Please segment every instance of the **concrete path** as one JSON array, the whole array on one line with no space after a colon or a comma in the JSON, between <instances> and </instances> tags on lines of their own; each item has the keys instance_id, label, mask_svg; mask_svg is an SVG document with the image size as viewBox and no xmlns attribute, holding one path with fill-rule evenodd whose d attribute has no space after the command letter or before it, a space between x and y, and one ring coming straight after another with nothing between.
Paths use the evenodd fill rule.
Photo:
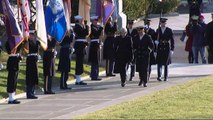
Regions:
<instances>
[{"instance_id":1,"label":"concrete path","mask_svg":"<svg viewBox=\"0 0 213 120\"><path fill-rule=\"evenodd\" d=\"M0 119L69 119L79 115L81 115L99 110L103 108L136 98L142 96L164 89L180 84L183 84L188 81L205 76L213 74L213 65L200 65L180 64L176 63L171 65L169 71L169 82L158 82L156 79L156 66L153 66L153 70L152 75L147 88L141 87L138 86L139 79L137 74L133 81L127 81L127 84L123 89L120 85L120 80L118 74L117 77L105 78L101 81L91 81L87 79L88 85L86 86L78 86L71 84L72 90L65 91L61 91L56 89L57 94L53 95L43 95L43 93L36 93L40 99L36 100L29 100L25 98L25 95L20 98L21 104L17 105L8 105L5 101L0 104Z\"/></svg>"}]
</instances>

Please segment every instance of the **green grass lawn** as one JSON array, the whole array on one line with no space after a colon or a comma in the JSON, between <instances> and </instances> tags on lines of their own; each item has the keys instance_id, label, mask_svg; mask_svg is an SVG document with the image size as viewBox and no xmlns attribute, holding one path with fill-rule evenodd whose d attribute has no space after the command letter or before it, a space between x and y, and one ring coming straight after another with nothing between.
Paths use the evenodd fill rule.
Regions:
<instances>
[{"instance_id":1,"label":"green grass lawn","mask_svg":"<svg viewBox=\"0 0 213 120\"><path fill-rule=\"evenodd\" d=\"M213 76L195 80L187 83L183 85L180 85L148 95L144 97L138 98L128 102L126 102L113 106L107 108L87 115L78 117L77 119L213 119Z\"/></svg>"},{"instance_id":2,"label":"green grass lawn","mask_svg":"<svg viewBox=\"0 0 213 120\"><path fill-rule=\"evenodd\" d=\"M1 57L0 61L1 60L4 61L4 69L0 71L0 99L8 97L8 95L6 91L7 77L8 73L6 69L6 65L5 61L7 57L6 55L5 57ZM16 92L17 94L22 93L25 91L25 74L26 64L24 59L23 62L20 62L19 69L20 69L19 72L18 79L17 90ZM40 62L38 63L39 81L39 86L43 88L43 66L42 62ZM56 59L56 67L55 65L56 70L56 74L54 78L53 79L53 86L59 86L60 80L60 72L57 71L58 67L58 59ZM74 80L75 70L75 61L71 61L71 72L69 74L69 80ZM84 67L84 72L82 76L85 76L90 74L90 65L85 64ZM101 68L100 67L100 71L102 71L105 69Z\"/></svg>"}]
</instances>

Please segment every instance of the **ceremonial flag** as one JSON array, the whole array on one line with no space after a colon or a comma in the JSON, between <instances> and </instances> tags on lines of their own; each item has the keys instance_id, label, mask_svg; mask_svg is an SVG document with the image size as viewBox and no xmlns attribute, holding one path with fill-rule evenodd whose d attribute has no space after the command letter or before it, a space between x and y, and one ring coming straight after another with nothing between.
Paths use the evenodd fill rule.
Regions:
<instances>
[{"instance_id":1,"label":"ceremonial flag","mask_svg":"<svg viewBox=\"0 0 213 120\"><path fill-rule=\"evenodd\" d=\"M64 5L65 15L67 23L67 30L70 30L71 29L70 24L71 10L71 4L70 0L64 0L63 4L64 2Z\"/></svg>"},{"instance_id":2,"label":"ceremonial flag","mask_svg":"<svg viewBox=\"0 0 213 120\"><path fill-rule=\"evenodd\" d=\"M45 20L43 6L43 1L41 0L36 0L36 28L35 28L37 32L37 37L40 42L43 49L46 50L47 48L47 36L46 29Z\"/></svg>"},{"instance_id":3,"label":"ceremonial flag","mask_svg":"<svg viewBox=\"0 0 213 120\"><path fill-rule=\"evenodd\" d=\"M22 33L19 26L17 21L13 12L10 4L8 0L1 0L1 4L4 16L4 20L6 27L7 34L8 38L9 45L11 50L11 53L16 53L16 48L22 43L24 39L23 38Z\"/></svg>"},{"instance_id":4,"label":"ceremonial flag","mask_svg":"<svg viewBox=\"0 0 213 120\"><path fill-rule=\"evenodd\" d=\"M46 9L45 14L45 20L47 33L51 36L55 38L58 42L62 42L63 39L66 33L67 29L67 25L65 15L64 8L62 0L48 0Z\"/></svg>"},{"instance_id":5,"label":"ceremonial flag","mask_svg":"<svg viewBox=\"0 0 213 120\"><path fill-rule=\"evenodd\" d=\"M98 0L96 6L96 10L97 14L95 14L101 18L103 18L103 24L105 25L107 22L110 16L113 14L115 7L110 0L105 0L101 1L103 0Z\"/></svg>"},{"instance_id":6,"label":"ceremonial flag","mask_svg":"<svg viewBox=\"0 0 213 120\"><path fill-rule=\"evenodd\" d=\"M112 15L113 20L114 19L118 19L118 0L110 0L110 1L114 7L114 11Z\"/></svg>"},{"instance_id":7,"label":"ceremonial flag","mask_svg":"<svg viewBox=\"0 0 213 120\"><path fill-rule=\"evenodd\" d=\"M89 24L90 21L90 12L91 4L91 0L79 0L79 15L83 17L83 19L88 21Z\"/></svg>"},{"instance_id":8,"label":"ceremonial flag","mask_svg":"<svg viewBox=\"0 0 213 120\"><path fill-rule=\"evenodd\" d=\"M22 30L24 38L27 39L28 39L29 35L29 29L30 15L30 10L28 2L28 0L18 0L18 3L21 11L22 23L22 29L24 30Z\"/></svg>"}]
</instances>

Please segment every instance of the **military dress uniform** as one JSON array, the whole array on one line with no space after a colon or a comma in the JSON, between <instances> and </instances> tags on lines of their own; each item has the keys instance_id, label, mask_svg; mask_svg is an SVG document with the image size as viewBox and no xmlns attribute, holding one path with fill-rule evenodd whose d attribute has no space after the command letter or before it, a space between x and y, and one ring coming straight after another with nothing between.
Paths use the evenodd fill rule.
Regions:
<instances>
[{"instance_id":1,"label":"military dress uniform","mask_svg":"<svg viewBox=\"0 0 213 120\"><path fill-rule=\"evenodd\" d=\"M69 89L67 84L68 76L69 78L68 73L70 72L71 66L71 62L70 64L71 60L70 55L72 51L72 48L70 47L73 40L73 34L69 35L66 35L60 45L61 45L59 57L58 71L62 72L61 73L60 84L60 89Z\"/></svg>"},{"instance_id":2,"label":"military dress uniform","mask_svg":"<svg viewBox=\"0 0 213 120\"><path fill-rule=\"evenodd\" d=\"M159 43L157 47L157 58L156 56L157 70L158 77L157 80L160 81L161 81L162 70L162 66L164 66L165 70L164 68L164 81L167 81L168 79L168 65L171 64L171 55L173 54L174 48L174 42L173 33L172 29L171 29L168 27L163 27L165 28L160 27L160 29L157 29L158 37ZM162 18L161 21L162 23L166 22L167 19L166 18Z\"/></svg>"},{"instance_id":3,"label":"military dress uniform","mask_svg":"<svg viewBox=\"0 0 213 120\"><path fill-rule=\"evenodd\" d=\"M135 75L135 68L136 70L135 65L136 67L135 62L135 50L133 50L133 58L131 62L130 63L131 66L130 71L130 76L129 80L132 81L132 80ZM135 40L134 41L135 36L139 35L138 34L138 33L137 29L133 28L131 29L127 27L127 35L130 36L131 36L133 44ZM130 20L129 19L128 24L133 24L133 22L134 21Z\"/></svg>"},{"instance_id":4,"label":"military dress uniform","mask_svg":"<svg viewBox=\"0 0 213 120\"><path fill-rule=\"evenodd\" d=\"M75 71L76 79L76 83L74 84L79 85L85 85L87 84L82 81L81 80L81 75L83 72L84 71L83 66L84 57L86 53L86 50L85 49L88 44L87 39L86 41L86 37L89 33L89 27L87 25L83 26L82 24L78 23L76 23L74 27L74 30L76 38L75 38L76 40L74 46L76 58L76 66Z\"/></svg>"},{"instance_id":5,"label":"military dress uniform","mask_svg":"<svg viewBox=\"0 0 213 120\"><path fill-rule=\"evenodd\" d=\"M43 66L44 82L44 94L55 94L52 90L52 79L55 74L55 52L56 40L53 38L49 38L48 41L48 47L46 51L44 51L43 56Z\"/></svg>"},{"instance_id":6,"label":"military dress uniform","mask_svg":"<svg viewBox=\"0 0 213 120\"><path fill-rule=\"evenodd\" d=\"M89 53L88 62L92 63L91 64L91 72L90 74L91 80L102 80L99 77L99 72L100 56L100 42L101 42L99 38L100 37L103 30L103 27L99 26L100 25L95 25L91 24L91 32L90 37L91 41L90 42Z\"/></svg>"},{"instance_id":7,"label":"military dress uniform","mask_svg":"<svg viewBox=\"0 0 213 120\"><path fill-rule=\"evenodd\" d=\"M28 99L34 99L38 98L34 95L35 85L38 85L38 68L37 64L38 58L38 52L40 44L40 42L32 39L28 39L29 48L29 52L27 56L26 65L26 95Z\"/></svg>"},{"instance_id":8,"label":"military dress uniform","mask_svg":"<svg viewBox=\"0 0 213 120\"><path fill-rule=\"evenodd\" d=\"M105 42L104 40L103 53L103 59L107 60L106 61L106 76L116 76L113 74L114 62L114 55L115 53L114 48L115 34L117 30L117 24L115 21L114 24L110 22L109 22L107 23L106 23L104 31L105 31L106 37Z\"/></svg>"},{"instance_id":9,"label":"military dress uniform","mask_svg":"<svg viewBox=\"0 0 213 120\"><path fill-rule=\"evenodd\" d=\"M7 82L7 92L9 95L8 105L9 104L18 104L21 102L15 99L15 95L17 84L18 74L19 68L19 64L20 60L22 60L21 56L20 56L19 52L21 45L17 48L16 54L12 54L10 53L11 49L10 48L8 40L6 43L6 49L8 53L9 54L10 54L8 59L7 62L7 69L8 73Z\"/></svg>"},{"instance_id":10,"label":"military dress uniform","mask_svg":"<svg viewBox=\"0 0 213 120\"><path fill-rule=\"evenodd\" d=\"M146 19L144 21L145 25L147 25L147 27L145 29L145 33L150 36L153 42L154 43L157 38L156 37L156 33L154 29L150 28L150 21L152 20ZM156 58L155 54L156 50L156 44L154 44L154 49L151 51L150 56L150 61L149 66L150 64L149 69L149 80L150 78L151 72L152 68L151 70L151 65L155 65L156 63Z\"/></svg>"},{"instance_id":11,"label":"military dress uniform","mask_svg":"<svg viewBox=\"0 0 213 120\"><path fill-rule=\"evenodd\" d=\"M124 87L125 85L126 80L127 78L127 74L126 74L128 67L129 63L132 61L133 55L133 45L132 38L130 36L126 35L125 37L120 36L116 37L115 44L115 60L114 73L120 73L121 82L121 86Z\"/></svg>"},{"instance_id":12,"label":"military dress uniform","mask_svg":"<svg viewBox=\"0 0 213 120\"><path fill-rule=\"evenodd\" d=\"M140 81L138 85L141 86L143 82L143 86L146 87L147 87L147 83L149 75L149 68L150 64L149 66L150 58L150 53L153 49L154 47L154 43L152 41L151 37L149 35L145 34L143 36L137 35L135 39L136 39L135 44L134 42L134 47L136 50L136 72L139 72L139 75ZM144 28L140 28L138 29L142 29Z\"/></svg>"}]
</instances>

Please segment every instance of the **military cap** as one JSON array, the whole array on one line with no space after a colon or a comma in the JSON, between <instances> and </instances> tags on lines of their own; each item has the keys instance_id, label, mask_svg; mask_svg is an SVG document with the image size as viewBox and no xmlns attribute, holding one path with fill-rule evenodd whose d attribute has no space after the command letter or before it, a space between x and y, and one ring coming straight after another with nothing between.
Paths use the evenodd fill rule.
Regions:
<instances>
[{"instance_id":1,"label":"military cap","mask_svg":"<svg viewBox=\"0 0 213 120\"><path fill-rule=\"evenodd\" d=\"M199 18L199 16L194 15L192 17L191 15L191 19L194 21L197 21Z\"/></svg>"},{"instance_id":2,"label":"military cap","mask_svg":"<svg viewBox=\"0 0 213 120\"><path fill-rule=\"evenodd\" d=\"M139 30L143 30L145 28L142 26L140 26L135 29Z\"/></svg>"},{"instance_id":3,"label":"military cap","mask_svg":"<svg viewBox=\"0 0 213 120\"><path fill-rule=\"evenodd\" d=\"M35 32L35 30L29 30L29 34L34 34Z\"/></svg>"},{"instance_id":4,"label":"military cap","mask_svg":"<svg viewBox=\"0 0 213 120\"><path fill-rule=\"evenodd\" d=\"M98 20L99 17L97 16L91 16L90 19L93 20Z\"/></svg>"},{"instance_id":5,"label":"military cap","mask_svg":"<svg viewBox=\"0 0 213 120\"><path fill-rule=\"evenodd\" d=\"M163 23L164 23L169 19L165 18L160 18L160 22Z\"/></svg>"},{"instance_id":6,"label":"military cap","mask_svg":"<svg viewBox=\"0 0 213 120\"><path fill-rule=\"evenodd\" d=\"M128 20L128 24L133 24L134 22L134 20Z\"/></svg>"},{"instance_id":7,"label":"military cap","mask_svg":"<svg viewBox=\"0 0 213 120\"><path fill-rule=\"evenodd\" d=\"M84 18L82 16L78 15L74 17L76 21L77 20L82 20Z\"/></svg>"},{"instance_id":8,"label":"military cap","mask_svg":"<svg viewBox=\"0 0 213 120\"><path fill-rule=\"evenodd\" d=\"M145 18L147 19L143 19L144 23L148 23L152 20Z\"/></svg>"}]
</instances>

